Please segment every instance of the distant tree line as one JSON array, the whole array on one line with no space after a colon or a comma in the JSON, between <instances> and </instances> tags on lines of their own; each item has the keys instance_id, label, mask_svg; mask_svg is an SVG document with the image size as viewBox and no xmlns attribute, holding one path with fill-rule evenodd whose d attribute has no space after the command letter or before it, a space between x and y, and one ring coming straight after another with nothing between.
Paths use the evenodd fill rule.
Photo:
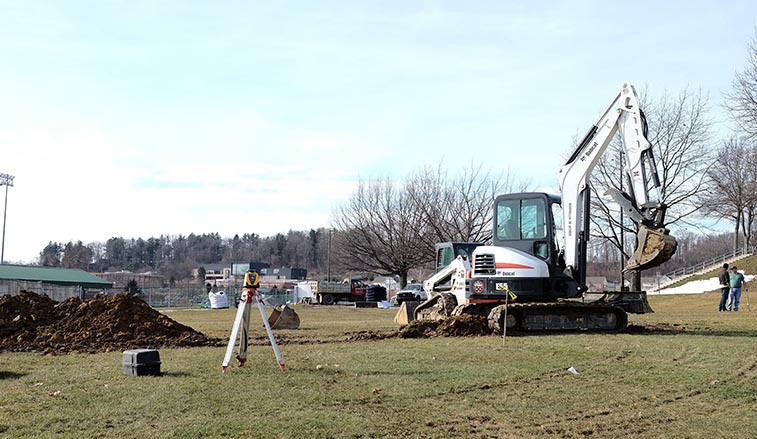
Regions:
<instances>
[{"instance_id":1,"label":"distant tree line","mask_svg":"<svg viewBox=\"0 0 757 439\"><path fill-rule=\"evenodd\" d=\"M253 232L224 239L217 233L182 236L161 235L160 237L129 239L115 236L104 243L100 242L84 244L80 241L64 243L50 242L40 253L39 264L44 266L81 269L94 272L119 271L154 272L173 282L190 278L193 270L204 264L214 264L254 262L268 263L273 267L294 267L305 268L315 276L325 274L329 267L329 229L321 228L307 231L293 231L264 238ZM333 262L334 275L338 273L340 265Z\"/></svg>"},{"instance_id":2,"label":"distant tree line","mask_svg":"<svg viewBox=\"0 0 757 439\"><path fill-rule=\"evenodd\" d=\"M168 283L190 279L193 271L203 264L259 261L268 263L274 266L291 266L307 268L311 278L325 279L330 271L332 278L339 278L351 273L377 274L378 270L359 270L341 260L336 245L344 245L345 237L338 232L325 228L312 229L307 233L297 231L261 238L253 234L224 239L215 234L140 239L111 238L106 244L94 243L84 245L81 241L63 244L52 242L46 246L40 255L39 265L66 268L77 268L94 272L116 271L153 272L165 276ZM677 269L698 264L732 251L732 233L705 234L686 231L675 234L679 244L678 251L671 260L654 270L650 275L657 273L664 274ZM617 277L621 262L616 247L607 241L593 240L589 250L589 276L602 276L612 279ZM428 263L433 253L411 268L422 279L432 268ZM329 233L333 242L329 246Z\"/></svg>"}]
</instances>

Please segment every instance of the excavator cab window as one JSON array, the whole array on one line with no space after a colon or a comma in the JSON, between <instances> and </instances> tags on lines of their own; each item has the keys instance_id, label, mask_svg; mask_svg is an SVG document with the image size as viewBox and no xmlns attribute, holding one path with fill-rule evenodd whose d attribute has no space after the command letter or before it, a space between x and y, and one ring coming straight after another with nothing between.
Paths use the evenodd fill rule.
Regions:
<instances>
[{"instance_id":1,"label":"excavator cab window","mask_svg":"<svg viewBox=\"0 0 757 439\"><path fill-rule=\"evenodd\" d=\"M521 205L521 231L523 239L544 239L546 236L546 226L545 207L542 199L523 199Z\"/></svg>"},{"instance_id":2,"label":"excavator cab window","mask_svg":"<svg viewBox=\"0 0 757 439\"><path fill-rule=\"evenodd\" d=\"M560 247L559 243L564 242L563 212L561 204L554 202L551 205L552 212L552 216L554 223L553 228L554 241L555 248L559 251Z\"/></svg>"},{"instance_id":3,"label":"excavator cab window","mask_svg":"<svg viewBox=\"0 0 757 439\"><path fill-rule=\"evenodd\" d=\"M497 239L506 240L543 239L547 237L547 218L546 207L543 199L539 198L534 198L530 199L510 199L502 200L497 206Z\"/></svg>"},{"instance_id":4,"label":"excavator cab window","mask_svg":"<svg viewBox=\"0 0 757 439\"><path fill-rule=\"evenodd\" d=\"M499 203L498 202L496 215L497 227L497 238L501 240L520 240L520 233L519 220L520 212L520 200L504 200Z\"/></svg>"}]
</instances>

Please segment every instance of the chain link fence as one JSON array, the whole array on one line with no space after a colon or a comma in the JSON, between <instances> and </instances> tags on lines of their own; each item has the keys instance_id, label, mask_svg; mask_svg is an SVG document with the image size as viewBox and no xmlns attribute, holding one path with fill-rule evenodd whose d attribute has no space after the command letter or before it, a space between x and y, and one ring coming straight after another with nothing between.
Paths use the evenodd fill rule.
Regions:
<instances>
[{"instance_id":1,"label":"chain link fence","mask_svg":"<svg viewBox=\"0 0 757 439\"><path fill-rule=\"evenodd\" d=\"M186 286L155 288L151 287L142 287L140 297L153 308L205 308L210 307L210 304L207 287L198 285L196 286ZM296 299L293 290L289 289L272 289L260 288L258 291L267 299L273 299L272 301L278 303L287 303L292 302ZM238 300L242 292L242 287L231 287L223 289L217 289L212 292L224 291L228 299L229 307L235 307Z\"/></svg>"}]
</instances>

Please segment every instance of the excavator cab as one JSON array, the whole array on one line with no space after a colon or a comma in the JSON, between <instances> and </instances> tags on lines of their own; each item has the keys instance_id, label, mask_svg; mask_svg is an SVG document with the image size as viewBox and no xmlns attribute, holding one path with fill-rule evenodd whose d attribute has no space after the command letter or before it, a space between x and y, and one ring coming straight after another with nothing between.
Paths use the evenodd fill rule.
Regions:
<instances>
[{"instance_id":1,"label":"excavator cab","mask_svg":"<svg viewBox=\"0 0 757 439\"><path fill-rule=\"evenodd\" d=\"M560 259L560 247L558 235L562 232L560 209L560 197L554 194L538 193L517 193L498 196L495 201L494 230L493 243L497 246L514 248L535 256L546 262L553 267L564 269L564 264Z\"/></svg>"},{"instance_id":2,"label":"excavator cab","mask_svg":"<svg viewBox=\"0 0 757 439\"><path fill-rule=\"evenodd\" d=\"M500 268L520 268L542 266L547 270L538 276L534 271L525 272L520 275L533 278L529 282L522 278L518 280L513 279L512 284L517 284L523 300L541 301L580 297L583 288L583 272L567 272L563 249L564 237L562 210L560 196L547 193L533 192L499 195L494 201L494 223L492 244L497 247L512 249L526 254L531 260L527 263L516 263L512 261L502 261ZM482 273L480 263L476 269L476 273ZM583 271L583 266L577 268Z\"/></svg>"}]
</instances>

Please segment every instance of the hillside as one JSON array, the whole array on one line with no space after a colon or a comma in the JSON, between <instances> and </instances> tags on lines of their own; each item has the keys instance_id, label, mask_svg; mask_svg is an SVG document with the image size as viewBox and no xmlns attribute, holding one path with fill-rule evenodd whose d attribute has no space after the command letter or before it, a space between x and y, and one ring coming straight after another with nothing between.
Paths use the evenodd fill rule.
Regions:
<instances>
[{"instance_id":1,"label":"hillside","mask_svg":"<svg viewBox=\"0 0 757 439\"><path fill-rule=\"evenodd\" d=\"M699 281L706 280L717 277L718 267L701 274L691 276L674 283L666 287L662 291L668 290L679 287ZM739 271L743 272L749 281L749 276L757 275L757 255L753 255L740 260L730 265L736 265ZM718 290L716 288L705 290L708 292Z\"/></svg>"}]
</instances>

